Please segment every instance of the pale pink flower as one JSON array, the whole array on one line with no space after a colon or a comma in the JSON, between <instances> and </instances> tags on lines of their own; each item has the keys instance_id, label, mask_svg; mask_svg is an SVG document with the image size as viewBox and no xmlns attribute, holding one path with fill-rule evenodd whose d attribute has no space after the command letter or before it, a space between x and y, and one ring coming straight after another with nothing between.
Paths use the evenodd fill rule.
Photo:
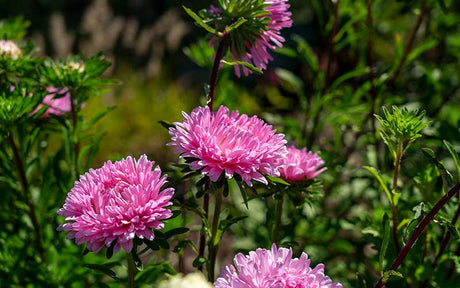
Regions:
<instances>
[{"instance_id":1,"label":"pale pink flower","mask_svg":"<svg viewBox=\"0 0 460 288\"><path fill-rule=\"evenodd\" d=\"M289 182L299 181L303 181L314 178L327 169L326 167L320 169L324 162L317 154L307 150L306 148L298 149L293 146L287 146L288 153L284 161L283 166L280 168L281 178Z\"/></svg>"},{"instance_id":2,"label":"pale pink flower","mask_svg":"<svg viewBox=\"0 0 460 288\"><path fill-rule=\"evenodd\" d=\"M250 63L262 70L266 70L268 62L274 60L267 49L274 50L278 47L282 47L285 40L281 35L281 30L292 26L291 13L287 9L291 6L287 4L288 0L265 0L263 3L269 5L264 9L270 14L259 16L260 17L267 17L271 19L267 25L267 30L261 30L259 37L257 37L252 45L246 40L244 44L247 50L246 55L236 55L231 52L231 56L234 61L241 61ZM243 66L240 66L245 76L248 76L252 71ZM240 68L239 64L234 66L236 76L240 77Z\"/></svg>"},{"instance_id":3,"label":"pale pink flower","mask_svg":"<svg viewBox=\"0 0 460 288\"><path fill-rule=\"evenodd\" d=\"M60 89L52 87L45 89L52 94L46 95L42 102L44 104L49 108L39 117L50 117L50 115L56 115L58 116L66 114L71 111L71 96L67 88ZM41 104L31 113L34 113L39 110L42 106Z\"/></svg>"},{"instance_id":4,"label":"pale pink flower","mask_svg":"<svg viewBox=\"0 0 460 288\"><path fill-rule=\"evenodd\" d=\"M132 250L133 240L136 236L141 239L154 240L154 234L151 229L162 229L165 225L160 221L172 217L172 212L166 206L172 205L171 200L174 193L174 188L161 188L167 183L165 175L161 176L161 170L157 165L153 171L154 161L149 161L145 155L136 160L130 156L114 163L108 161L100 169L93 169L81 176L69 193L63 206L57 213L64 216L67 222L58 227L58 231L70 231L66 238L74 239L78 245L87 242L87 249L97 253L105 246L109 247L115 240L114 253L122 247L127 253Z\"/></svg>"},{"instance_id":5,"label":"pale pink flower","mask_svg":"<svg viewBox=\"0 0 460 288\"><path fill-rule=\"evenodd\" d=\"M222 268L220 274L214 283L215 288L339 288L344 287L339 283L332 282L329 277L324 274L324 264L318 264L314 269L310 268L310 261L306 253L302 253L300 257L292 259L292 249L282 248L278 248L273 244L271 250L259 249L252 251L246 256L240 253L234 257L234 265L230 264Z\"/></svg>"},{"instance_id":6,"label":"pale pink flower","mask_svg":"<svg viewBox=\"0 0 460 288\"><path fill-rule=\"evenodd\" d=\"M168 129L173 141L167 145L176 146L175 153L180 153L182 158L192 158L190 165L191 170L198 170L203 174L208 175L212 182L216 182L223 173L226 178L232 178L237 173L248 185L252 186L251 179L267 184L267 181L263 174L274 176L280 176L279 169L287 152L285 145L284 134L277 134L274 128L255 116L249 118L246 114L239 115L238 111L229 112L228 107L222 106L216 111L212 113L208 107L197 107L189 115L183 112L184 119L182 123L176 122L175 127Z\"/></svg>"},{"instance_id":7,"label":"pale pink flower","mask_svg":"<svg viewBox=\"0 0 460 288\"><path fill-rule=\"evenodd\" d=\"M22 52L21 50L13 41L9 40L0 40L0 55L7 55L11 57L13 59L17 59L18 57Z\"/></svg>"}]
</instances>

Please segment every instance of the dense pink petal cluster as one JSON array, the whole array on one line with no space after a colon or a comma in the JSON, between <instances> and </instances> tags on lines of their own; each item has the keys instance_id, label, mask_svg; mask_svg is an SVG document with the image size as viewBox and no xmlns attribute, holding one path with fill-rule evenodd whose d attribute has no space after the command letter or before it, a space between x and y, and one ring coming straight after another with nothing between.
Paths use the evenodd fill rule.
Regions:
<instances>
[{"instance_id":1,"label":"dense pink petal cluster","mask_svg":"<svg viewBox=\"0 0 460 288\"><path fill-rule=\"evenodd\" d=\"M307 150L306 148L298 149L293 146L287 146L288 153L284 161L282 168L280 168L281 178L289 182L300 181L311 179L317 176L328 168L325 167L320 169L324 162L317 154Z\"/></svg>"},{"instance_id":2,"label":"dense pink petal cluster","mask_svg":"<svg viewBox=\"0 0 460 288\"><path fill-rule=\"evenodd\" d=\"M212 113L208 107L197 107L189 115L183 112L184 122L176 122L174 127L169 130L172 140L168 145L176 147L175 152L180 153L182 158L194 158L190 165L191 170L200 170L202 174L208 175L213 182L217 181L223 172L226 178L232 178L237 173L248 185L252 186L251 179L267 184L267 180L262 173L272 176L280 176L279 169L287 152L283 133L279 134L262 120L254 116L249 118L246 114L239 115L238 111L229 112L228 107L222 106L216 111Z\"/></svg>"},{"instance_id":3,"label":"dense pink petal cluster","mask_svg":"<svg viewBox=\"0 0 460 288\"><path fill-rule=\"evenodd\" d=\"M0 55L8 55L13 59L17 59L18 57L22 52L20 48L12 41L10 40L0 40Z\"/></svg>"},{"instance_id":4,"label":"dense pink petal cluster","mask_svg":"<svg viewBox=\"0 0 460 288\"><path fill-rule=\"evenodd\" d=\"M272 56L269 54L268 49L275 50L277 46L282 47L285 40L280 34L281 29L291 27L292 23L291 16L291 12L287 11L290 6L291 5L287 4L288 0L265 0L264 3L269 5L264 9L269 12L269 15L259 16L262 17L269 17L270 21L267 25L267 30L262 30L260 36L256 39L252 45L246 41L245 45L247 49L247 53L240 58L236 55L231 55L234 61L242 61L250 63L262 70L266 70L268 62L273 60ZM242 65L241 67L245 76L253 72ZM235 72L238 77L240 77L240 67L235 65Z\"/></svg>"},{"instance_id":5,"label":"dense pink petal cluster","mask_svg":"<svg viewBox=\"0 0 460 288\"><path fill-rule=\"evenodd\" d=\"M301 257L292 259L292 249L282 248L278 249L274 243L271 250L259 249L252 251L246 256L240 253L234 257L234 265L230 264L221 269L221 273L213 284L217 288L339 288L344 287L339 283L332 282L329 277L324 274L324 264L319 264L313 269L310 268L310 261L306 253L302 253Z\"/></svg>"},{"instance_id":6,"label":"dense pink petal cluster","mask_svg":"<svg viewBox=\"0 0 460 288\"><path fill-rule=\"evenodd\" d=\"M71 110L71 96L66 88L59 89L52 87L50 87L46 90L52 94L46 95L42 102L49 107L40 117L50 117L50 115L55 115L60 116L69 113ZM40 104L33 113L40 109L43 106Z\"/></svg>"},{"instance_id":7,"label":"dense pink petal cluster","mask_svg":"<svg viewBox=\"0 0 460 288\"><path fill-rule=\"evenodd\" d=\"M57 213L64 216L67 222L57 227L61 231L70 231L66 238L74 239L78 245L87 242L87 249L97 253L105 246L109 247L115 239L114 253L122 247L125 251L130 252L133 244L133 240L136 236L142 239L154 240L154 234L151 229L160 229L165 226L161 221L171 217L172 213L166 206L173 205L170 201L174 193L174 188L160 189L167 183L165 175L161 176L161 171L158 166L152 171L155 162L149 161L145 155L136 160L131 157L113 163L109 160L100 169L93 169L81 176L69 193L63 206Z\"/></svg>"}]
</instances>

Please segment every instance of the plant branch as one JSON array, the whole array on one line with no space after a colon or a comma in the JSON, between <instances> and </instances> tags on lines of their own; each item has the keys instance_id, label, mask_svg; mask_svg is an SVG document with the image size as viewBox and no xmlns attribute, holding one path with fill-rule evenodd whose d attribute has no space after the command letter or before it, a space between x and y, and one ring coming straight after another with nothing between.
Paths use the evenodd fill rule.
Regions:
<instances>
[{"instance_id":1,"label":"plant branch","mask_svg":"<svg viewBox=\"0 0 460 288\"><path fill-rule=\"evenodd\" d=\"M209 84L209 88L208 101L207 105L212 112L214 98L214 94L217 81L217 78L222 58L223 58L226 39L228 34L227 33L225 29L221 37L218 47L216 51L214 62L210 77Z\"/></svg>"},{"instance_id":2,"label":"plant branch","mask_svg":"<svg viewBox=\"0 0 460 288\"><path fill-rule=\"evenodd\" d=\"M24 196L24 200L28 208L29 216L31 219L34 230L38 252L43 263L45 263L46 259L44 251L43 243L42 243L40 226L36 215L35 208L34 204L30 196L29 185L26 174L26 171L17 146L14 140L11 131L8 135L8 141L12 149L14 161L15 162L20 181L23 189Z\"/></svg>"},{"instance_id":3,"label":"plant branch","mask_svg":"<svg viewBox=\"0 0 460 288\"><path fill-rule=\"evenodd\" d=\"M443 196L435 205L425 216L414 231L411 236L398 255L396 259L388 270L392 270L395 271L400 266L410 250L422 233L428 224L432 221L434 217L445 204L456 194L460 191L460 183L458 183L448 191L448 193ZM375 288L379 288L383 287L387 284L383 282L383 278L380 278L378 282L376 283Z\"/></svg>"}]
</instances>

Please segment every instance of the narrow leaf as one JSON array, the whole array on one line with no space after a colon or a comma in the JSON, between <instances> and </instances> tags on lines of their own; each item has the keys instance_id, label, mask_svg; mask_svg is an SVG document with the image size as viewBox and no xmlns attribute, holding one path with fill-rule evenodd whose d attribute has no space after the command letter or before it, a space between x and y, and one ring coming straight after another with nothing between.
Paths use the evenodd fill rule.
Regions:
<instances>
[{"instance_id":1,"label":"narrow leaf","mask_svg":"<svg viewBox=\"0 0 460 288\"><path fill-rule=\"evenodd\" d=\"M241 61L232 61L221 60L221 62L227 65L233 66L237 65L241 65L254 72L258 74L263 74L262 70L261 70L258 68L249 63Z\"/></svg>"},{"instance_id":2,"label":"narrow leaf","mask_svg":"<svg viewBox=\"0 0 460 288\"><path fill-rule=\"evenodd\" d=\"M83 266L96 271L101 272L110 277L116 280L120 280L119 279L114 271L113 271L109 268L103 265L97 264L87 264Z\"/></svg>"},{"instance_id":3,"label":"narrow leaf","mask_svg":"<svg viewBox=\"0 0 460 288\"><path fill-rule=\"evenodd\" d=\"M184 6L182 6L183 8L190 17L194 19L196 23L207 31L213 34L218 34L218 32L213 28L206 24L201 17L196 14L195 12L188 8Z\"/></svg>"},{"instance_id":4,"label":"narrow leaf","mask_svg":"<svg viewBox=\"0 0 460 288\"><path fill-rule=\"evenodd\" d=\"M443 142L446 147L450 153L456 165L458 176L457 181L460 181L460 160L459 155L454 148L448 141L444 140Z\"/></svg>"},{"instance_id":5,"label":"narrow leaf","mask_svg":"<svg viewBox=\"0 0 460 288\"><path fill-rule=\"evenodd\" d=\"M389 218L387 214L388 213L385 213L382 220L382 236L383 234L382 245L380 250L379 261L379 269L382 274L383 274L384 269L383 264L388 246L390 238L390 229Z\"/></svg>"},{"instance_id":6,"label":"narrow leaf","mask_svg":"<svg viewBox=\"0 0 460 288\"><path fill-rule=\"evenodd\" d=\"M386 186L384 181L382 177L381 176L379 171L373 167L368 166L364 166L364 168L368 170L379 182L381 186L384 190L390 202L393 200L391 200L392 198L391 193L387 186Z\"/></svg>"}]
</instances>

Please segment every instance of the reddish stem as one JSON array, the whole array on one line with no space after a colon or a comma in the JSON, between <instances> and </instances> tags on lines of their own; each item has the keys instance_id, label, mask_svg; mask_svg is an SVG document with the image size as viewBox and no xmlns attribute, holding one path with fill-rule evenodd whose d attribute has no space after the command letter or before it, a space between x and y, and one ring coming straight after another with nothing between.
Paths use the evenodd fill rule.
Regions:
<instances>
[{"instance_id":1,"label":"reddish stem","mask_svg":"<svg viewBox=\"0 0 460 288\"><path fill-rule=\"evenodd\" d=\"M394 271L400 266L410 250L422 233L426 227L434 218L437 213L452 197L460 191L460 183L457 183L454 187L450 189L448 193L443 196L435 205L425 216L414 231L411 236L398 255L396 259L388 270L393 270ZM383 282L383 278L380 278L374 288L379 288L383 287L387 284Z\"/></svg>"}]
</instances>

